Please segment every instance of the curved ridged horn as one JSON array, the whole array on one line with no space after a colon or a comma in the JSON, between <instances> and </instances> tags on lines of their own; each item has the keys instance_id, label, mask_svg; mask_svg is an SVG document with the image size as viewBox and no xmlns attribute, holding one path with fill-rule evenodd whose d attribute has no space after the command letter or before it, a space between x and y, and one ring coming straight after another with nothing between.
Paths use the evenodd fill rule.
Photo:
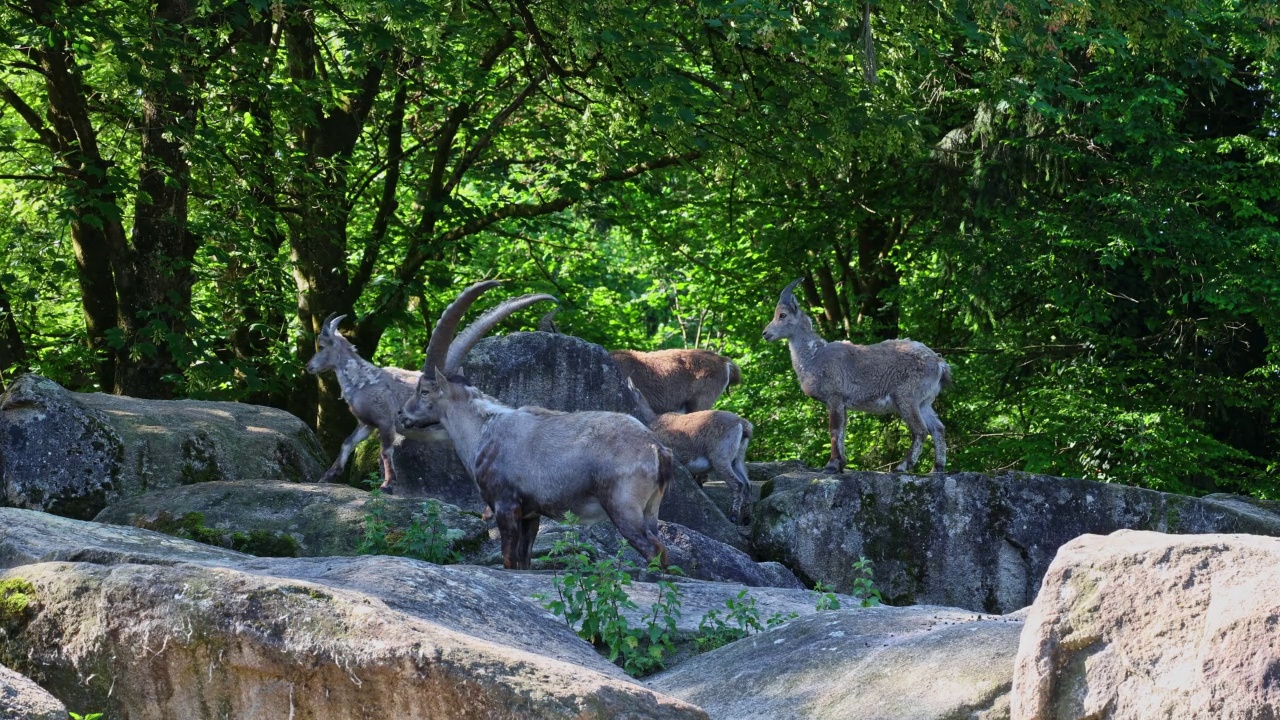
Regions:
<instances>
[{"instance_id":1,"label":"curved ridged horn","mask_svg":"<svg viewBox=\"0 0 1280 720\"><path fill-rule=\"evenodd\" d=\"M485 313L466 328L449 347L444 368L446 374L456 372L469 351L487 332L500 322L516 312L536 303L544 301L559 302L554 296L543 294L531 294L505 300Z\"/></svg>"},{"instance_id":2,"label":"curved ridged horn","mask_svg":"<svg viewBox=\"0 0 1280 720\"><path fill-rule=\"evenodd\" d=\"M458 325L470 306L484 292L501 284L496 280L486 280L474 284L463 290L455 300L447 306L441 314L430 337L422 370L427 373L433 368L444 369L446 359Z\"/></svg>"},{"instance_id":3,"label":"curved ridged horn","mask_svg":"<svg viewBox=\"0 0 1280 720\"><path fill-rule=\"evenodd\" d=\"M331 314L330 318L326 322L325 330L330 335L336 334L341 321L347 317L345 314L336 316Z\"/></svg>"},{"instance_id":4,"label":"curved ridged horn","mask_svg":"<svg viewBox=\"0 0 1280 720\"><path fill-rule=\"evenodd\" d=\"M801 282L803 278L798 278L785 287L780 296L779 303L798 308L798 303L793 292L794 288Z\"/></svg>"}]
</instances>

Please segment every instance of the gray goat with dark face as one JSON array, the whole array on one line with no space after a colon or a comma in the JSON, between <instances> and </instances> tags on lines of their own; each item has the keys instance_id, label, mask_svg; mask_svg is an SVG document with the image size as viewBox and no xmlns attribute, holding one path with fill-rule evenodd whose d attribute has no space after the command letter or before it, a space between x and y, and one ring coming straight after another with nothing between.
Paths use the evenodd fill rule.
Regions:
<instances>
[{"instance_id":1,"label":"gray goat with dark face","mask_svg":"<svg viewBox=\"0 0 1280 720\"><path fill-rule=\"evenodd\" d=\"M671 454L640 421L629 415L610 412L559 412L536 407L511 408L448 374L457 370L465 353L484 331L471 332L492 315L510 314L511 299L495 307L449 346L453 328L474 298L471 287L444 311L432 337L433 344L439 337L447 349L429 353L414 395L400 412L400 424L407 433L441 424L448 433L460 458L495 516L502 541L505 568L529 569L532 550L542 515L559 519L570 511L587 523L609 518L627 541L647 559L666 563L666 550L658 538L657 514L664 493L673 478L674 462Z\"/></svg>"},{"instance_id":2,"label":"gray goat with dark face","mask_svg":"<svg viewBox=\"0 0 1280 720\"><path fill-rule=\"evenodd\" d=\"M313 374L331 371L336 374L343 398L358 422L356 429L346 438L334 463L321 477L320 482L329 482L339 478L355 447L377 430L381 447L382 490L391 492L394 478L393 452L399 438L395 421L398 410L413 393L420 373L393 367L381 368L359 356L354 345L336 330L345 316L329 316L317 338L317 351L307 365L307 371Z\"/></svg>"},{"instance_id":3,"label":"gray goat with dark face","mask_svg":"<svg viewBox=\"0 0 1280 720\"><path fill-rule=\"evenodd\" d=\"M931 406L942 387L952 384L950 366L936 353L921 343L906 339L890 340L872 345L857 345L845 341L827 342L818 335L809 319L801 310L792 290L801 280L795 280L783 290L771 321L762 332L766 341L788 339L793 368L805 394L824 403L828 410L831 445L830 458L823 472L840 473L846 467L845 436L848 409L875 414L897 414L907 424L912 440L909 454L895 469L901 473L913 468L918 462L926 435L931 435L934 443L934 472L944 472L946 459L945 428Z\"/></svg>"}]
</instances>

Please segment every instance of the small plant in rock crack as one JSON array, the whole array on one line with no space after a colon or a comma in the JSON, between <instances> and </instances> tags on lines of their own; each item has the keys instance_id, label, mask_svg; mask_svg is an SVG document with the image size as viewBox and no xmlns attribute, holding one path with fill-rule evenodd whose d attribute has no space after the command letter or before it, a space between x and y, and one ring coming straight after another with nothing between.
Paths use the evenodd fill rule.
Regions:
<instances>
[{"instance_id":1,"label":"small plant in rock crack","mask_svg":"<svg viewBox=\"0 0 1280 720\"><path fill-rule=\"evenodd\" d=\"M639 610L626 591L632 583L631 572L636 569L634 564L622 558L624 550L613 556L594 560L574 528L566 533L554 545L551 556L563 565L553 579L556 596L536 595L548 610L565 620L585 640L591 643L611 661L621 665L628 674L639 677L664 668L664 658L673 652L681 606L681 593L671 580L658 580L659 597L644 617L645 627L631 627L624 610ZM655 559L647 569L652 573L662 572ZM568 514L566 521L572 524L577 520ZM669 568L668 572L678 572L678 568Z\"/></svg>"},{"instance_id":2,"label":"small plant in rock crack","mask_svg":"<svg viewBox=\"0 0 1280 720\"><path fill-rule=\"evenodd\" d=\"M817 597L816 602L816 611L833 610L838 610L841 606L838 596L835 592L833 587L828 586L820 581L815 583L813 591Z\"/></svg>"},{"instance_id":3,"label":"small plant in rock crack","mask_svg":"<svg viewBox=\"0 0 1280 720\"><path fill-rule=\"evenodd\" d=\"M456 563L461 560L460 554L452 550L447 527L441 519L441 507L439 501L432 499L422 503L420 511L414 514L408 528L397 528L390 519L388 503L380 490L373 490L367 503L364 521L364 536L356 551L361 554L378 554L408 557L438 564Z\"/></svg>"},{"instance_id":4,"label":"small plant in rock crack","mask_svg":"<svg viewBox=\"0 0 1280 720\"><path fill-rule=\"evenodd\" d=\"M80 714L73 712L69 712L70 720L99 720L103 717L103 713L92 713Z\"/></svg>"},{"instance_id":5,"label":"small plant in rock crack","mask_svg":"<svg viewBox=\"0 0 1280 720\"><path fill-rule=\"evenodd\" d=\"M874 586L874 575L871 561L865 557L861 557L852 564L855 575L851 594L863 608L880 606L882 603L881 591Z\"/></svg>"},{"instance_id":6,"label":"small plant in rock crack","mask_svg":"<svg viewBox=\"0 0 1280 720\"><path fill-rule=\"evenodd\" d=\"M786 615L775 613L767 619L762 620L755 598L750 596L748 590L744 588L737 595L726 600L726 609L723 613L717 609L710 610L701 620L695 641L700 651L710 651L769 628L773 628L799 616L793 612Z\"/></svg>"}]
</instances>

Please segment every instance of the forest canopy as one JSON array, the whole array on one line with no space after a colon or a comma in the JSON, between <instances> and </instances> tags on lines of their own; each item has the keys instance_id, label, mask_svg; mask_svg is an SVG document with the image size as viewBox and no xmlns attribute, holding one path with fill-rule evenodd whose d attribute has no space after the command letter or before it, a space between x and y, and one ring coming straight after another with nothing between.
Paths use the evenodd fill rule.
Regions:
<instances>
[{"instance_id":1,"label":"forest canopy","mask_svg":"<svg viewBox=\"0 0 1280 720\"><path fill-rule=\"evenodd\" d=\"M559 329L612 348L712 347L737 359L745 382L719 403L756 423L751 459L822 458L827 441L824 408L800 394L785 347L760 338L782 287L795 278L823 337L865 343L903 336L924 342L951 362L956 382L936 403L950 439L953 471L1029 470L1190 493L1225 491L1280 497L1280 5L1265 0L1106 0L870 2L475 0L187 1L41 0L0 5L0 198L11 211L0 217L0 385L34 371L76 390L247 401L287 408L314 426L331 448L353 425L333 379L304 373L323 319L336 312L361 353L380 364L418 367L433 319L459 289L482 277L504 279L503 293L548 292L560 299ZM850 465L884 470L903 455L908 438L901 421L851 415ZM506 331L534 328L528 312L507 322Z\"/></svg>"}]
</instances>

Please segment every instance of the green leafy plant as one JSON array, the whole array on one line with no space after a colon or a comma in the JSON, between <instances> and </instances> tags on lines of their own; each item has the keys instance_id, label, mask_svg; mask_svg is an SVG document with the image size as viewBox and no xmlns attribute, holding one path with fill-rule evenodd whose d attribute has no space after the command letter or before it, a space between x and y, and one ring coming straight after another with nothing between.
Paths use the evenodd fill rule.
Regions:
<instances>
[{"instance_id":1,"label":"green leafy plant","mask_svg":"<svg viewBox=\"0 0 1280 720\"><path fill-rule=\"evenodd\" d=\"M389 504L380 490L373 490L367 503L364 521L364 535L356 551L361 554L375 554L408 557L438 564L458 563L462 558L452 547L449 536L449 530L441 518L441 503L433 498L423 502L407 528L397 527L391 518Z\"/></svg>"},{"instance_id":2,"label":"green leafy plant","mask_svg":"<svg viewBox=\"0 0 1280 720\"><path fill-rule=\"evenodd\" d=\"M865 557L861 557L853 563L853 569L856 575L853 581L852 595L864 608L879 606L882 602L881 591L874 586L874 575L871 561Z\"/></svg>"},{"instance_id":3,"label":"green leafy plant","mask_svg":"<svg viewBox=\"0 0 1280 720\"><path fill-rule=\"evenodd\" d=\"M553 580L556 597L536 596L549 611L565 620L581 637L594 645L612 662L620 664L627 673L637 677L649 674L664 667L664 659L674 652L678 621L681 614L681 594L674 582L666 579L657 581L659 596L646 615L644 627L632 627L623 611L639 609L627 592L636 566L623 558L623 550L614 556L593 560L588 548L581 540L577 530L572 529L556 542L551 553L552 558L562 563ZM652 573L662 572L655 558L646 569ZM576 519L569 515L565 519L572 524Z\"/></svg>"},{"instance_id":4,"label":"green leafy plant","mask_svg":"<svg viewBox=\"0 0 1280 720\"><path fill-rule=\"evenodd\" d=\"M69 712L71 720L99 720L103 717L103 713L92 713L80 714L73 712Z\"/></svg>"},{"instance_id":5,"label":"green leafy plant","mask_svg":"<svg viewBox=\"0 0 1280 720\"><path fill-rule=\"evenodd\" d=\"M744 588L737 595L726 600L726 608L724 612L714 609L705 614L701 620L695 641L700 651L710 651L769 628L778 626L799 616L794 612L786 615L775 613L766 619L762 619L754 597L750 596L748 590Z\"/></svg>"},{"instance_id":6,"label":"green leafy plant","mask_svg":"<svg viewBox=\"0 0 1280 720\"><path fill-rule=\"evenodd\" d=\"M832 587L826 585L820 581L817 581L813 590L816 596L816 610L819 611L840 609L841 605L837 595Z\"/></svg>"}]
</instances>

